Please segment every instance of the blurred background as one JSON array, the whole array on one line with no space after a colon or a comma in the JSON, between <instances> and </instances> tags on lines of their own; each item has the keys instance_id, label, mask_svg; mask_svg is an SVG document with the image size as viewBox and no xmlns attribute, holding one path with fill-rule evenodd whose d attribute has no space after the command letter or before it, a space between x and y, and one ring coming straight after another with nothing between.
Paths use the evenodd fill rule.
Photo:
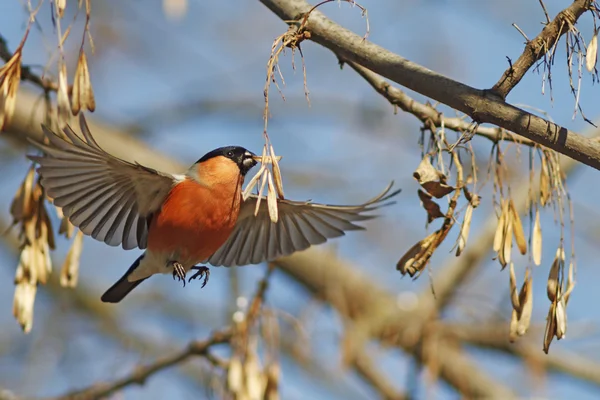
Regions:
<instances>
[{"instance_id":1,"label":"blurred background","mask_svg":"<svg viewBox=\"0 0 600 400\"><path fill-rule=\"evenodd\" d=\"M258 1L229 2L188 0L182 13L165 1L93 1L91 28L96 54L87 53L97 106L92 118L145 143L160 155L189 166L210 149L235 143L260 153L263 143L263 89L272 42L287 26ZM285 101L271 88L269 135L282 162L284 185L288 198L345 204L360 203L377 194L393 179L402 190L397 204L379 211L382 217L366 223L367 232L355 232L322 246L311 253L317 261L333 255L398 306L398 312L414 310L431 293L427 272L417 281L402 277L394 265L409 247L426 235L426 217L416 194L419 185L411 176L421 159L419 122L413 115L397 112L350 68L340 69L333 53L315 44L302 43L311 105L305 100L300 56L295 57L296 71L291 68L291 52L281 57ZM197 282L183 287L168 276L155 277L141 286L119 306L101 303L99 297L130 265L140 251L123 251L85 237L77 288L61 289L55 279L38 290L32 333L24 335L12 315L13 281L19 255L16 230L0 237L0 387L19 396L52 397L102 381L113 381L145 363L230 324L234 314L254 293L267 267L263 265L234 269L212 268L210 283L202 290ZM595 206L599 193L597 170L577 165L567 179L574 207L578 284L568 305L569 330L566 339L553 343L548 357L542 353L542 338L548 306L545 281L560 237L553 209L546 209L542 218L544 245L542 266L534 268L534 307L531 331L511 348L507 338L511 308L507 271L501 271L490 250L473 274L456 288L450 304L439 313L442 324L467 329L497 326L498 342L456 339L455 347L492 381L522 397L596 399L600 394L600 358L596 282L600 215ZM392 397L451 399L460 397L461 389L430 373L407 352L372 341L366 347L378 375L389 385L387 392L352 367L342 367L342 341L348 320L295 274L275 268L266 297L266 305L280 314L280 395L282 399L327 398L362 399ZM510 25L515 22L531 39L541 31L545 18L538 1L365 0L370 26L369 40L426 67L477 88L492 87L507 67L507 56L514 60L522 53L524 38ZM558 50L553 71L553 93L542 93L542 76L531 70L510 95L507 101L543 111L556 123L588 136L598 132L574 113L575 102L568 84L566 53ZM141 386L128 386L113 398L139 399L219 397L211 388L216 369L199 357L154 375ZM9 205L28 168L26 141L17 135L0 133L0 232L10 225ZM49 4L43 4L25 47L23 62L39 75L57 51ZM24 34L29 13L21 0L4 1L0 18L0 33L14 51ZM332 3L320 9L330 18L358 34L363 35L367 26L359 11L345 4ZM589 75L584 73L579 100L588 119L598 121L598 89ZM473 243L493 213L490 184L481 189L482 205L475 210L470 239ZM452 250L459 226L431 260L432 283L456 259ZM78 16L66 46L69 76L76 66L84 17ZM481 174L485 174L492 143L476 136L473 142ZM509 177L515 192L528 173L525 161L516 163ZM57 271L70 245L61 235L52 256ZM41 90L24 82L17 106L38 96ZM592 36L592 17L584 16L577 25L586 39ZM546 0L549 15L553 18L569 2ZM64 22L75 17L76 1L69 1ZM515 261L520 280L528 260L525 256ZM45 75L55 78L52 62ZM439 106L439 110L453 117L454 111ZM123 149L130 159L136 159L136 153ZM419 102L428 100L409 91Z\"/></svg>"}]
</instances>

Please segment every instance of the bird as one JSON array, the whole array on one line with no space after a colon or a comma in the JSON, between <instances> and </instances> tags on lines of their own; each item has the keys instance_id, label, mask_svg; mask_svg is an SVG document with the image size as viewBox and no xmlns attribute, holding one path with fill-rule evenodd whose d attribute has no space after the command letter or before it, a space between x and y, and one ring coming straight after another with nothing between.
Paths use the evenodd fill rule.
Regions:
<instances>
[{"instance_id":1,"label":"bird","mask_svg":"<svg viewBox=\"0 0 600 400\"><path fill-rule=\"evenodd\" d=\"M259 210L255 213L258 195L252 194L244 200L242 193L244 178L261 158L241 146L220 147L205 154L182 174L167 173L133 162L126 161L106 152L97 144L81 112L79 119L81 137L68 124L63 128L64 138L45 125L41 125L46 142L30 141L43 154L27 156L38 165L37 172L46 195L71 223L85 234L110 246L120 246L126 250L138 248L144 251L118 281L101 296L101 302L118 303L135 288L152 275L169 273L185 283L186 274L192 270L196 271L188 280L204 277L203 288L211 272L206 265L230 267L257 264L274 260L342 236L348 231L366 229L356 223L374 218L369 212L396 203L391 200L401 189L392 191L393 181L376 197L360 205L331 205L277 198L278 221L270 220L267 201L261 201Z\"/></svg>"}]
</instances>

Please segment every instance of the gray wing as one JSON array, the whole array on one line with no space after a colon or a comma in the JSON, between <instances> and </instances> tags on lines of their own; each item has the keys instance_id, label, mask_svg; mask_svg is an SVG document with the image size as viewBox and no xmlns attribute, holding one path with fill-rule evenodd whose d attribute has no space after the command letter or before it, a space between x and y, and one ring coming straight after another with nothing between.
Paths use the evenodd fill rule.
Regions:
<instances>
[{"instance_id":1,"label":"gray wing","mask_svg":"<svg viewBox=\"0 0 600 400\"><path fill-rule=\"evenodd\" d=\"M31 142L44 152L44 156L27 156L32 160L38 163L42 186L55 205L61 207L65 216L84 233L111 246L117 246L121 244L124 249L145 248L147 244L148 226L154 212L158 210L176 181L173 175L165 174L138 164L130 163L110 155L100 148L92 136L82 114L80 115L80 124L84 141L68 126L63 130L70 142L65 140L46 127L42 126L49 145Z\"/></svg>"},{"instance_id":2,"label":"gray wing","mask_svg":"<svg viewBox=\"0 0 600 400\"><path fill-rule=\"evenodd\" d=\"M332 238L343 236L346 231L365 229L354 223L374 218L374 216L363 214L381 207L396 203L388 200L398 194L401 190L390 191L393 185L393 181L381 194L364 204L350 206L328 205L306 202L300 202L285 200L278 200L279 221L275 224L270 220L266 198L262 201L258 214L254 216L255 207L257 196L251 196L242 204L238 221L230 237L206 262L215 266L239 266L270 261L306 249L312 245L321 244Z\"/></svg>"}]
</instances>

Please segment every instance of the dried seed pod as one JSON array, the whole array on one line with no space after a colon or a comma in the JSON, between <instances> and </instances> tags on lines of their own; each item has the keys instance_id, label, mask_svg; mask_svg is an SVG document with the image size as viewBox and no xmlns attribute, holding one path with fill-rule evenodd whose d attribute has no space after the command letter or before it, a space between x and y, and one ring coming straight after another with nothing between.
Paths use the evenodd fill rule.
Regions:
<instances>
[{"instance_id":1,"label":"dried seed pod","mask_svg":"<svg viewBox=\"0 0 600 400\"><path fill-rule=\"evenodd\" d=\"M519 297L519 301L521 309L518 321L517 332L518 336L523 336L527 331L530 325L533 307L532 282L532 278L528 269L526 271L525 279L520 292Z\"/></svg>"},{"instance_id":2,"label":"dried seed pod","mask_svg":"<svg viewBox=\"0 0 600 400\"><path fill-rule=\"evenodd\" d=\"M552 341L556 333L556 309L554 301L550 306L548 314L546 321L546 324L543 345L543 351L548 355L549 348Z\"/></svg>"},{"instance_id":3,"label":"dried seed pod","mask_svg":"<svg viewBox=\"0 0 600 400\"><path fill-rule=\"evenodd\" d=\"M540 216L539 209L536 208L534 227L533 231L532 240L532 256L534 264L538 266L541 265L542 251L542 232L540 220Z\"/></svg>"},{"instance_id":4,"label":"dried seed pod","mask_svg":"<svg viewBox=\"0 0 600 400\"><path fill-rule=\"evenodd\" d=\"M63 264L60 275L60 286L73 288L73 287L77 286L81 252L83 243L83 234L79 229Z\"/></svg>"},{"instance_id":5,"label":"dried seed pod","mask_svg":"<svg viewBox=\"0 0 600 400\"><path fill-rule=\"evenodd\" d=\"M558 298L559 285L558 281L559 273L560 268L564 259L564 250L560 246L557 250L555 258L550 269L547 284L547 295L550 301L553 302Z\"/></svg>"},{"instance_id":6,"label":"dried seed pod","mask_svg":"<svg viewBox=\"0 0 600 400\"><path fill-rule=\"evenodd\" d=\"M511 317L509 329L509 340L511 343L515 341L517 339L518 335L518 315L517 311L513 309L511 313Z\"/></svg>"},{"instance_id":7,"label":"dried seed pod","mask_svg":"<svg viewBox=\"0 0 600 400\"><path fill-rule=\"evenodd\" d=\"M270 218L273 223L278 223L278 210L276 189L274 184L269 170L267 170L266 174L268 181L267 196L267 200L268 210Z\"/></svg>"},{"instance_id":8,"label":"dried seed pod","mask_svg":"<svg viewBox=\"0 0 600 400\"><path fill-rule=\"evenodd\" d=\"M460 255L466 246L470 231L470 228L472 217L474 207L470 203L466 209L461 228L459 235L458 244L456 253L456 257Z\"/></svg>"},{"instance_id":9,"label":"dried seed pod","mask_svg":"<svg viewBox=\"0 0 600 400\"><path fill-rule=\"evenodd\" d=\"M527 243L522 224L519 214L516 209L511 198L509 201L509 206L513 223L513 230L516 243L522 255L525 255L527 251Z\"/></svg>"},{"instance_id":10,"label":"dried seed pod","mask_svg":"<svg viewBox=\"0 0 600 400\"><path fill-rule=\"evenodd\" d=\"M551 197L551 191L550 180L547 161L545 156L542 156L542 160L540 174L540 186L539 184L540 192L540 203L543 207L547 204Z\"/></svg>"},{"instance_id":11,"label":"dried seed pod","mask_svg":"<svg viewBox=\"0 0 600 400\"><path fill-rule=\"evenodd\" d=\"M586 68L589 72L593 72L595 68L597 61L598 40L597 36L599 31L596 31L592 37L588 45L586 55Z\"/></svg>"},{"instance_id":12,"label":"dried seed pod","mask_svg":"<svg viewBox=\"0 0 600 400\"><path fill-rule=\"evenodd\" d=\"M73 85L71 98L72 110L73 115L77 115L82 108L86 109L93 112L95 109L95 99L90 77L86 55L82 47L80 50L79 58L76 69Z\"/></svg>"},{"instance_id":13,"label":"dried seed pod","mask_svg":"<svg viewBox=\"0 0 600 400\"><path fill-rule=\"evenodd\" d=\"M564 298L560 294L560 290L558 291L559 298L556 302L556 336L558 340L559 340L565 337L567 328L567 318L566 307Z\"/></svg>"},{"instance_id":14,"label":"dried seed pod","mask_svg":"<svg viewBox=\"0 0 600 400\"><path fill-rule=\"evenodd\" d=\"M425 255L426 250L433 242L437 235L437 231L418 242L407 251L398 262L396 267L401 273L403 275L409 274L409 276L413 277L424 268L425 264L422 259Z\"/></svg>"},{"instance_id":15,"label":"dried seed pod","mask_svg":"<svg viewBox=\"0 0 600 400\"><path fill-rule=\"evenodd\" d=\"M514 269L514 265L511 261L509 271L510 291L511 301L513 308L517 313L521 313L521 308L519 296L517 289L517 285L515 273Z\"/></svg>"},{"instance_id":16,"label":"dried seed pod","mask_svg":"<svg viewBox=\"0 0 600 400\"><path fill-rule=\"evenodd\" d=\"M501 205L501 212L495 234L493 244L493 250L498 253L499 253L502 247L502 244L504 240L505 223L505 219L508 218L504 212L504 199Z\"/></svg>"},{"instance_id":17,"label":"dried seed pod","mask_svg":"<svg viewBox=\"0 0 600 400\"><path fill-rule=\"evenodd\" d=\"M507 264L511 262L512 245L513 231L513 219L509 209L509 203L506 199L503 203L504 224L502 236L502 244L498 259L502 267L505 268Z\"/></svg>"},{"instance_id":18,"label":"dried seed pod","mask_svg":"<svg viewBox=\"0 0 600 400\"><path fill-rule=\"evenodd\" d=\"M242 364L240 358L235 355L231 357L228 368L227 377L227 386L230 391L235 394L241 393L243 386L243 371Z\"/></svg>"},{"instance_id":19,"label":"dried seed pod","mask_svg":"<svg viewBox=\"0 0 600 400\"><path fill-rule=\"evenodd\" d=\"M567 285L567 289L564 295L563 296L565 300L565 305L567 305L570 298L570 296L575 286L574 273L574 262L571 258L568 271Z\"/></svg>"},{"instance_id":20,"label":"dried seed pod","mask_svg":"<svg viewBox=\"0 0 600 400\"><path fill-rule=\"evenodd\" d=\"M272 144L270 150L272 158L272 170L276 187L277 189L277 193L280 199L284 199L284 193L283 188L282 177L278 161L282 158L276 156Z\"/></svg>"},{"instance_id":21,"label":"dried seed pod","mask_svg":"<svg viewBox=\"0 0 600 400\"><path fill-rule=\"evenodd\" d=\"M66 125L69 121L69 116L71 113L71 107L68 94L67 71L66 65L63 61L59 70L57 96L57 103L59 124L62 126Z\"/></svg>"}]
</instances>

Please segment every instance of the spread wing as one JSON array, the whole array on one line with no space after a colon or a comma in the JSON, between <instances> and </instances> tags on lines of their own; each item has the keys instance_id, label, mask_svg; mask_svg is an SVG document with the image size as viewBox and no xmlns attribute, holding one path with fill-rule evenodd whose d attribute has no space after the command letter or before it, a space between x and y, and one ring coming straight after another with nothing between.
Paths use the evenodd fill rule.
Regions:
<instances>
[{"instance_id":1,"label":"spread wing","mask_svg":"<svg viewBox=\"0 0 600 400\"><path fill-rule=\"evenodd\" d=\"M44 156L28 156L40 165L38 171L41 177L41 184L55 205L61 207L65 216L84 233L111 246L117 246L121 244L124 249L145 248L147 244L148 226L154 212L159 209L165 198L176 181L175 177L137 164L130 163L110 155L100 148L92 136L82 114L80 115L80 123L84 141L68 126L63 131L71 143L63 139L46 127L41 126L50 145L31 142L44 152Z\"/></svg>"},{"instance_id":2,"label":"spread wing","mask_svg":"<svg viewBox=\"0 0 600 400\"><path fill-rule=\"evenodd\" d=\"M376 216L363 214L384 206L396 203L388 200L398 194L401 190L390 191L393 185L393 181L380 195L361 205L348 206L328 205L306 202L300 202L285 200L278 200L278 209L279 215L278 222L274 223L270 220L266 198L262 201L257 216L254 213L257 197L252 195L242 204L238 221L229 239L206 261L215 266L239 266L269 261L306 249L312 245L322 244L329 239L345 235L345 231L365 229L354 222L370 220Z\"/></svg>"}]
</instances>

